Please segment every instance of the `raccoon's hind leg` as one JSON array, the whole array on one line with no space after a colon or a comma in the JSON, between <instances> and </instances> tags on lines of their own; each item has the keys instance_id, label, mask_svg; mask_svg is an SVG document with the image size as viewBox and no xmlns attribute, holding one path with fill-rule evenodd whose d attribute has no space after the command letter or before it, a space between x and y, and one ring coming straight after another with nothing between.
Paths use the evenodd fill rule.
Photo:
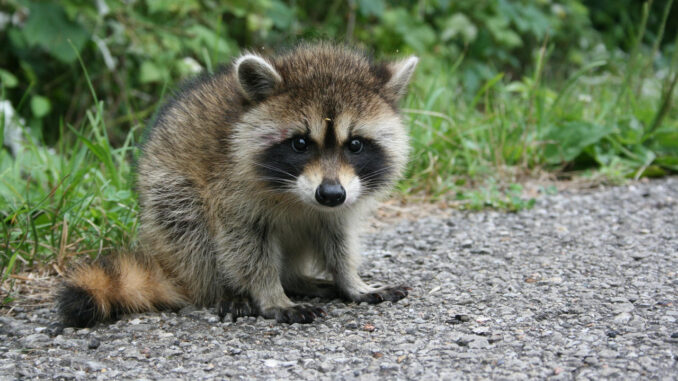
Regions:
<instances>
[{"instance_id":1,"label":"raccoon's hind leg","mask_svg":"<svg viewBox=\"0 0 678 381\"><path fill-rule=\"evenodd\" d=\"M284 260L282 267L284 270L281 275L281 281L285 292L288 296L305 297L317 297L325 299L331 299L340 298L342 294L334 281L325 279L317 278L323 267L323 263L322 258L313 258L313 247L295 242L286 242L284 253ZM298 240L305 241L303 238Z\"/></svg>"},{"instance_id":2,"label":"raccoon's hind leg","mask_svg":"<svg viewBox=\"0 0 678 381\"><path fill-rule=\"evenodd\" d=\"M298 275L292 279L287 279L283 281L283 286L285 291L288 295L299 296L319 297L326 299L334 299L342 296L342 294L334 281L310 277L302 275Z\"/></svg>"},{"instance_id":3,"label":"raccoon's hind leg","mask_svg":"<svg viewBox=\"0 0 678 381\"><path fill-rule=\"evenodd\" d=\"M320 308L303 304L294 304L285 293L282 284L279 270L282 258L279 244L270 232L265 222L257 221L253 224L239 223L228 219L220 229L217 240L217 246L220 251L218 258L219 268L226 279L230 288L236 290L239 295L248 295L255 307L257 314L269 319L275 319L279 322L290 323L310 323L319 317L325 316L325 312Z\"/></svg>"}]
</instances>

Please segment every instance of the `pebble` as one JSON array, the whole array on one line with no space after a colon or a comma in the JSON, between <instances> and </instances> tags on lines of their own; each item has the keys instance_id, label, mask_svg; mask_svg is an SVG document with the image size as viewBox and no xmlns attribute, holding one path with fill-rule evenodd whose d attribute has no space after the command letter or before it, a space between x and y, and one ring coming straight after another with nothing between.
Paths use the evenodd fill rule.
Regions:
<instances>
[{"instance_id":1,"label":"pebble","mask_svg":"<svg viewBox=\"0 0 678 381\"><path fill-rule=\"evenodd\" d=\"M100 345L100 341L97 339L95 338L93 338L89 340L88 344L88 348L91 349L97 349Z\"/></svg>"},{"instance_id":2,"label":"pebble","mask_svg":"<svg viewBox=\"0 0 678 381\"><path fill-rule=\"evenodd\" d=\"M617 324L621 325L626 324L631 320L632 316L630 313L626 312L622 312L614 317L613 321Z\"/></svg>"},{"instance_id":3,"label":"pebble","mask_svg":"<svg viewBox=\"0 0 678 381\"><path fill-rule=\"evenodd\" d=\"M105 365L102 363L97 361L93 361L91 360L85 362L86 367L91 371L100 371L105 368Z\"/></svg>"},{"instance_id":4,"label":"pebble","mask_svg":"<svg viewBox=\"0 0 678 381\"><path fill-rule=\"evenodd\" d=\"M379 366L381 371L395 371L399 369L401 367L397 364L393 363L383 363Z\"/></svg>"},{"instance_id":5,"label":"pebble","mask_svg":"<svg viewBox=\"0 0 678 381\"><path fill-rule=\"evenodd\" d=\"M47 343L51 339L48 335L41 333L35 333L22 338L20 341L24 347L30 348L42 346Z\"/></svg>"},{"instance_id":6,"label":"pebble","mask_svg":"<svg viewBox=\"0 0 678 381\"><path fill-rule=\"evenodd\" d=\"M473 340L468 344L469 348L478 349L483 349L489 347L490 345L487 339L485 338L477 338Z\"/></svg>"},{"instance_id":7,"label":"pebble","mask_svg":"<svg viewBox=\"0 0 678 381\"><path fill-rule=\"evenodd\" d=\"M624 313L628 313L634 310L634 308L633 304L628 302L623 302L625 303L618 303L613 305L613 313L618 314Z\"/></svg>"}]
</instances>

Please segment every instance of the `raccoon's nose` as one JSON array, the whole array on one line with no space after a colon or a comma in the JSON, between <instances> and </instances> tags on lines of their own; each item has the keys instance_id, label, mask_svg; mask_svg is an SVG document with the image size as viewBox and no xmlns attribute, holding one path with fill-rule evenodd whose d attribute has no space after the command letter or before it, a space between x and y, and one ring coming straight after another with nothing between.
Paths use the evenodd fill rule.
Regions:
<instances>
[{"instance_id":1,"label":"raccoon's nose","mask_svg":"<svg viewBox=\"0 0 678 381\"><path fill-rule=\"evenodd\" d=\"M333 182L324 182L316 189L315 196L316 200L322 205L332 207L342 204L346 198L346 194L345 190L341 184Z\"/></svg>"}]
</instances>

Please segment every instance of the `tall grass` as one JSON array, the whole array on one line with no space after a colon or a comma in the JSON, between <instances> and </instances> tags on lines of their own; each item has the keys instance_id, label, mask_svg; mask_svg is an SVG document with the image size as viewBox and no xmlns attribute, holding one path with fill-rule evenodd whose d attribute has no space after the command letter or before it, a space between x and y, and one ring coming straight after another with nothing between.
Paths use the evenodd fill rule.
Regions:
<instances>
[{"instance_id":1,"label":"tall grass","mask_svg":"<svg viewBox=\"0 0 678 381\"><path fill-rule=\"evenodd\" d=\"M57 147L44 147L29 134L25 135L24 147L13 158L7 150L0 150L0 239L0 261L3 283L17 270L52 265L60 266L68 257L84 254L96 255L129 241L135 230L137 203L131 188L131 160L134 150L134 133L130 133L124 144L118 148L111 148L102 121L103 103L99 102L94 110L88 111L87 122L78 128L71 127L73 134L63 138Z\"/></svg>"},{"instance_id":2,"label":"tall grass","mask_svg":"<svg viewBox=\"0 0 678 381\"><path fill-rule=\"evenodd\" d=\"M667 71L653 68L659 42L654 43L651 56L641 49L649 7L646 3L642 22L638 29L633 48L628 56L608 55L593 60L564 80L549 78L550 53L546 41L534 58L534 73L519 80L507 80L503 73L487 81L472 98L464 97L461 88L460 73L439 63L423 67L404 109L410 121L414 151L408 177L400 186L405 193L421 192L432 197L466 200L471 207L489 205L512 208L518 188L514 183L521 177L546 170L561 178L593 173L613 182L644 176L659 176L678 171L678 110L672 97L678 77L678 35ZM471 187L492 188L495 192L472 192ZM671 5L669 1L664 11L664 24Z\"/></svg>"}]
</instances>

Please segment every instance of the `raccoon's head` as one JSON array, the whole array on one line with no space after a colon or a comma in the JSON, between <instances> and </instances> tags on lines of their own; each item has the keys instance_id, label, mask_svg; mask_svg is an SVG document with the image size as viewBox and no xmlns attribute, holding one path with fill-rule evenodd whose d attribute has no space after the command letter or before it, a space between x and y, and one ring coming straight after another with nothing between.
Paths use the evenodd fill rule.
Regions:
<instances>
[{"instance_id":1,"label":"raccoon's head","mask_svg":"<svg viewBox=\"0 0 678 381\"><path fill-rule=\"evenodd\" d=\"M247 54L236 60L234 73L245 103L249 107L234 132L234 140L239 145L246 145L246 154L241 156L242 166L249 166L246 171L271 193L279 197L290 198L320 210L336 210L383 193L398 179L406 163L408 154L408 137L397 110L397 103L403 95L418 61L417 57L410 57L401 61L378 63L353 50L335 46L323 44L300 47L285 55L268 59L257 55Z\"/></svg>"}]
</instances>

